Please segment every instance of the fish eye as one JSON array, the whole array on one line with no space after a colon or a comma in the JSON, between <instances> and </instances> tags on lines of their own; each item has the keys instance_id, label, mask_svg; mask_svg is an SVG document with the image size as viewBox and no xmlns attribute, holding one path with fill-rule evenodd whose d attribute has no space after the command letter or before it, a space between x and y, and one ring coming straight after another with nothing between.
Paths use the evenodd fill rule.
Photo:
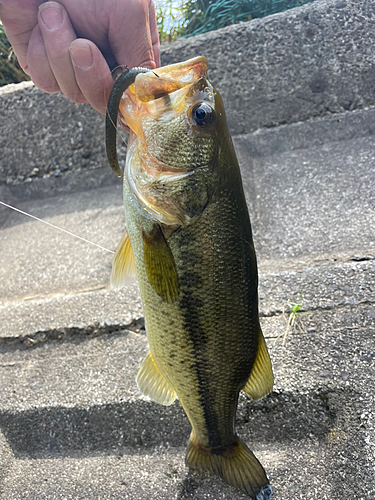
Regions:
<instances>
[{"instance_id":1,"label":"fish eye","mask_svg":"<svg viewBox=\"0 0 375 500\"><path fill-rule=\"evenodd\" d=\"M214 112L210 105L206 103L200 103L193 106L191 110L191 117L194 123L194 124L198 125L202 127L206 126L211 123L214 117Z\"/></svg>"}]
</instances>

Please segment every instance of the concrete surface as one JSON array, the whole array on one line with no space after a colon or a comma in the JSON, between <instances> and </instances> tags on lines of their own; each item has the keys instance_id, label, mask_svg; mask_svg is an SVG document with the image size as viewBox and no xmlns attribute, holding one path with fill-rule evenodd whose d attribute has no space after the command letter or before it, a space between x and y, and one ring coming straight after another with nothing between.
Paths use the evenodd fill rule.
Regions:
<instances>
[{"instance_id":1,"label":"concrete surface","mask_svg":"<svg viewBox=\"0 0 375 500\"><path fill-rule=\"evenodd\" d=\"M287 130L282 128L234 137L252 217L260 272L260 306L263 328L270 350L276 378L274 392L256 404L241 396L237 420L238 431L262 461L273 485L276 499L369 500L375 496L374 349L375 321L374 199L375 179L375 151L369 129L370 109L358 120L364 125L351 140L331 141L325 132L337 119L327 118L313 124L323 135L309 146L308 141L282 150ZM137 392L134 378L147 346L138 291L135 285L119 293L107 289L112 255L14 212L2 218L0 263L1 277L0 377L2 381L0 396L0 489L3 500L48 499L241 499L246 497L214 477L190 472L183 463L190 426L178 402L167 409L148 401ZM21 186L9 191L18 207L114 250L124 227L120 184L88 190L68 182L66 190L48 198L49 179L44 193L39 183L40 198L22 202ZM301 316L302 324L287 336L284 348L283 340L286 324L283 312L286 302L296 302L302 292L303 309L311 314ZM291 136L303 136L312 128L310 121L288 129ZM262 155L253 152L271 141L277 154L270 150ZM341 115L342 123L351 123L348 115Z\"/></svg>"},{"instance_id":2,"label":"concrete surface","mask_svg":"<svg viewBox=\"0 0 375 500\"><path fill-rule=\"evenodd\" d=\"M375 3L365 0L317 0L309 4L274 15L184 40L180 40L163 49L163 64L186 59L198 53L207 55L209 63L209 75L222 95L227 107L226 111L230 128L235 134L246 133L261 128L304 121L314 116L324 116L373 105L375 88L373 47L374 41Z\"/></svg>"},{"instance_id":3,"label":"concrete surface","mask_svg":"<svg viewBox=\"0 0 375 500\"><path fill-rule=\"evenodd\" d=\"M225 89L229 76L218 63L213 68L213 82L223 86L250 211L259 264L261 321L274 366L275 384L272 394L255 403L241 395L237 417L238 434L248 443L267 470L277 500L373 500L375 496L375 201L374 107L363 108L373 100L370 51L373 2L329 2L320 0L299 9L164 47L163 57L184 57L204 47L204 40L212 40L228 58L245 36L271 48L249 60L250 43L243 49L248 71L258 86L253 94L254 109L244 128L235 124L233 102ZM0 206L0 500L209 500L238 500L248 498L216 477L189 471L183 464L190 426L178 402L167 408L148 401L136 391L135 376L147 348L141 304L136 284L117 293L108 288L112 254L124 230L121 183L107 167L101 166L102 142L97 134L75 150L70 143L71 134L80 139L90 132L85 107L74 107L58 96L47 96L45 109L41 93L27 85L0 97L0 112L12 114L18 105L17 125L8 129L15 138L0 160L0 199L107 248L103 250ZM300 112L286 117L285 88L294 97L310 65L309 52L317 50L314 65L327 64L325 71L331 83ZM287 304L301 297L303 312L293 330L286 334ZM39 98L45 129L39 137L33 124L28 135L24 131L36 114L22 115L24 109L32 110ZM49 167L53 152L62 152L73 164L55 177L56 165ZM35 176L27 177L31 164L24 154L45 164ZM266 101L274 88L276 115L259 95L262 84ZM347 111L343 106L349 87L357 96ZM323 43L322 25L333 37L332 45ZM43 146L52 136L50 157L44 156ZM11 147L20 142L23 146L12 156ZM329 99L339 105L333 110L325 106ZM299 38L298 53L288 49ZM238 58L238 79L245 69ZM293 83L284 76L303 75ZM253 129L274 120L274 126ZM81 156L86 147L90 153L87 159ZM84 114L82 119L73 120L77 112Z\"/></svg>"}]
</instances>

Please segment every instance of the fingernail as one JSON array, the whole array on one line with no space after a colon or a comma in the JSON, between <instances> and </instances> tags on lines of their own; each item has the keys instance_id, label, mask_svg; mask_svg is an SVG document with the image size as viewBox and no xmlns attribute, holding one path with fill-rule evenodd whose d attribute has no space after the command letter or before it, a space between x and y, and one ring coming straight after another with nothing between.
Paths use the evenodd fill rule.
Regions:
<instances>
[{"instance_id":1,"label":"fingernail","mask_svg":"<svg viewBox=\"0 0 375 500\"><path fill-rule=\"evenodd\" d=\"M48 2L40 4L39 9L40 15L43 23L47 29L52 30L57 29L63 22L63 12L61 6L57 4L50 6Z\"/></svg>"},{"instance_id":2,"label":"fingernail","mask_svg":"<svg viewBox=\"0 0 375 500\"><path fill-rule=\"evenodd\" d=\"M75 66L76 66L83 70L87 70L91 68L93 63L93 56L91 48L89 44L80 43L78 44L72 44L69 48L72 60Z\"/></svg>"}]
</instances>

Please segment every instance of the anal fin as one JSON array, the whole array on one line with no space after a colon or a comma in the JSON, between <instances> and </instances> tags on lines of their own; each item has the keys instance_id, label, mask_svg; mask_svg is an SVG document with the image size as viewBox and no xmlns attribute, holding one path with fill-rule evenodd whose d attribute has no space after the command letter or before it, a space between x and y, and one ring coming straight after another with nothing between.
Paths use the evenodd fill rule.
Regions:
<instances>
[{"instance_id":1,"label":"anal fin","mask_svg":"<svg viewBox=\"0 0 375 500\"><path fill-rule=\"evenodd\" d=\"M141 393L149 397L154 401L160 404L168 406L173 403L177 396L173 388L159 370L153 358L151 353L149 353L142 362L136 378L138 388Z\"/></svg>"},{"instance_id":2,"label":"anal fin","mask_svg":"<svg viewBox=\"0 0 375 500\"><path fill-rule=\"evenodd\" d=\"M255 361L254 362L250 376L242 390L253 399L256 400L268 394L272 389L274 382L271 362L265 341L262 331L259 328L259 336L258 349Z\"/></svg>"}]
</instances>

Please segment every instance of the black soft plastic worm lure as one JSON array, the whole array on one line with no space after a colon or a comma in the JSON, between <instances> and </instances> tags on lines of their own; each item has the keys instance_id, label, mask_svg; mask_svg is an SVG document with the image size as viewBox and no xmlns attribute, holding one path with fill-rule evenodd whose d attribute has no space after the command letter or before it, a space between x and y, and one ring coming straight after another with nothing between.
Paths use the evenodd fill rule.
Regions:
<instances>
[{"instance_id":1,"label":"black soft plastic worm lure","mask_svg":"<svg viewBox=\"0 0 375 500\"><path fill-rule=\"evenodd\" d=\"M117 120L119 106L122 95L132 83L133 84L138 74L146 73L152 70L140 67L136 67L121 74L115 82L108 101L106 117L106 151L108 162L112 169L118 177L121 177L121 170L118 163L116 146Z\"/></svg>"}]
</instances>

